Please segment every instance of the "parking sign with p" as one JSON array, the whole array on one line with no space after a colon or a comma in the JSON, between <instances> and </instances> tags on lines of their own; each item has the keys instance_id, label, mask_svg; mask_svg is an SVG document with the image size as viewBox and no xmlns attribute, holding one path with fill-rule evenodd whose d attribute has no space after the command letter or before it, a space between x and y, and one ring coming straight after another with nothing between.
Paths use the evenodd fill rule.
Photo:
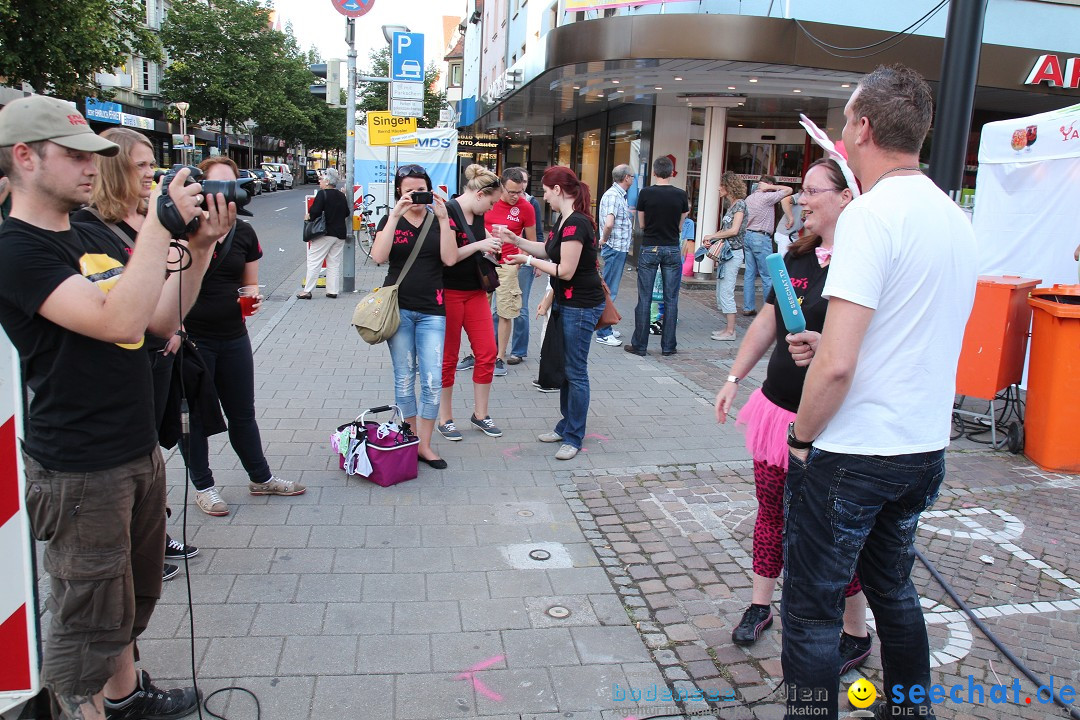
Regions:
<instances>
[{"instance_id":1,"label":"parking sign with p","mask_svg":"<svg viewBox=\"0 0 1080 720\"><path fill-rule=\"evenodd\" d=\"M392 53L392 79L396 81L422 81L424 77L424 38L422 33L413 33L397 32L393 34Z\"/></svg>"}]
</instances>

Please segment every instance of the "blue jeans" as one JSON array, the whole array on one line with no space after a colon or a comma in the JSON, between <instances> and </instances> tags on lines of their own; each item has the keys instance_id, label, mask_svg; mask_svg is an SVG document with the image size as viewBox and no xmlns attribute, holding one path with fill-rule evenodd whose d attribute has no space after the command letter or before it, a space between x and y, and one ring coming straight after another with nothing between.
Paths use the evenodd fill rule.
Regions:
<instances>
[{"instance_id":1,"label":"blue jeans","mask_svg":"<svg viewBox=\"0 0 1080 720\"><path fill-rule=\"evenodd\" d=\"M626 263L627 252L614 250L610 246L605 244L601 250L601 257L603 261L603 279L610 291L612 300L616 299ZM607 337L612 335L612 327L607 327L596 332L599 337Z\"/></svg>"},{"instance_id":2,"label":"blue jeans","mask_svg":"<svg viewBox=\"0 0 1080 720\"><path fill-rule=\"evenodd\" d=\"M763 298L768 294L771 283L765 258L772 253L772 239L771 235L755 231L747 231L744 236L744 255L745 269L743 295L743 311L750 311L756 309L755 296L755 277L761 277Z\"/></svg>"},{"instance_id":3,"label":"blue jeans","mask_svg":"<svg viewBox=\"0 0 1080 720\"><path fill-rule=\"evenodd\" d=\"M680 248L676 246L643 246L639 252L637 285L638 297L635 312L635 327L631 342L632 347L639 352L646 352L649 339L650 309L653 287L658 269L661 273L664 299L664 318L661 345L662 352L674 352L676 348L676 328L678 317L678 300L681 283L682 261Z\"/></svg>"},{"instance_id":4,"label":"blue jeans","mask_svg":"<svg viewBox=\"0 0 1080 720\"><path fill-rule=\"evenodd\" d=\"M806 464L791 456L785 489L784 578L781 608L783 631L782 665L788 692L787 717L838 717L839 644L846 587L856 570L877 625L884 673L884 687L930 685L929 649L921 605L910 575L914 559L914 539L920 514L934 503L945 473L944 450L888 457L836 454L812 448ZM929 703L914 710L916 717L934 717Z\"/></svg>"},{"instance_id":5,"label":"blue jeans","mask_svg":"<svg viewBox=\"0 0 1080 720\"><path fill-rule=\"evenodd\" d=\"M529 298L534 278L534 268L527 266L522 266L518 276L522 299L522 305L521 310L513 325L510 354L526 358L528 351L530 328L530 319Z\"/></svg>"},{"instance_id":6,"label":"blue jeans","mask_svg":"<svg viewBox=\"0 0 1080 720\"><path fill-rule=\"evenodd\" d=\"M420 391L419 414L421 418L432 420L437 418L441 398L443 349L446 323L446 316L430 315L401 308L399 329L388 341L393 366L395 402L401 410L403 417L410 418L417 415L418 409L415 386L418 370L420 378Z\"/></svg>"},{"instance_id":7,"label":"blue jeans","mask_svg":"<svg viewBox=\"0 0 1080 720\"><path fill-rule=\"evenodd\" d=\"M593 333L604 308L604 302L595 308L559 307L561 329L564 337L565 379L560 391L560 409L562 417L554 431L563 437L563 443L579 449L583 446L590 398L588 359Z\"/></svg>"},{"instance_id":8,"label":"blue jeans","mask_svg":"<svg viewBox=\"0 0 1080 720\"><path fill-rule=\"evenodd\" d=\"M214 383L227 424L230 442L252 482L266 482L272 475L262 448L260 432L255 417L254 394L254 366L250 338L246 333L239 338L224 340L192 337ZM197 490L204 490L216 485L209 465L208 442L197 413L190 413L190 438L188 443L181 442L181 450L190 470L191 481Z\"/></svg>"}]
</instances>

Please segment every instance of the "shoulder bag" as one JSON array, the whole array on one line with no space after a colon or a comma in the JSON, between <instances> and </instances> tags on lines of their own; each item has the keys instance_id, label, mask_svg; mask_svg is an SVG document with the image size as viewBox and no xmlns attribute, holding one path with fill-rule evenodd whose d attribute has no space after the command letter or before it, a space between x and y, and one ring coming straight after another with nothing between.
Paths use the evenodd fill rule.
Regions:
<instances>
[{"instance_id":1,"label":"shoulder bag","mask_svg":"<svg viewBox=\"0 0 1080 720\"><path fill-rule=\"evenodd\" d=\"M480 253L476 253L475 257L479 284L482 290L489 294L494 292L500 285L497 272L497 265ZM477 242L477 238L473 234L471 226L466 222L463 211L456 203L452 206L448 205L448 211L453 210L455 214L454 221L460 223L466 235L469 239L469 244Z\"/></svg>"},{"instance_id":2,"label":"shoulder bag","mask_svg":"<svg viewBox=\"0 0 1080 720\"><path fill-rule=\"evenodd\" d=\"M416 259L434 220L434 214L429 214L424 222L410 255L398 276L394 285L377 288L360 300L353 313L352 324L365 342L372 345L384 342L395 334L400 324L400 317L398 299L398 290Z\"/></svg>"},{"instance_id":3,"label":"shoulder bag","mask_svg":"<svg viewBox=\"0 0 1080 720\"><path fill-rule=\"evenodd\" d=\"M326 234L326 208L324 207L323 211L318 217L313 220L305 220L303 227L303 242L309 242ZM324 206L326 204L324 199ZM323 192L321 189L319 192Z\"/></svg>"}]
</instances>

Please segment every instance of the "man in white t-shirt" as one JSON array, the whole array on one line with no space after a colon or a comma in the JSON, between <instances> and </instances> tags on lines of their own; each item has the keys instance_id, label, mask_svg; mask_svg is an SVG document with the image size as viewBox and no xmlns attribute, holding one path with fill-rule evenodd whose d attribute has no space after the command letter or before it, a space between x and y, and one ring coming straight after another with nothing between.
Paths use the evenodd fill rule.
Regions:
<instances>
[{"instance_id":1,"label":"man in white t-shirt","mask_svg":"<svg viewBox=\"0 0 1080 720\"><path fill-rule=\"evenodd\" d=\"M964 213L919 170L919 151L932 119L932 96L924 80L912 70L895 64L865 75L846 106L843 136L851 167L865 191L839 217L829 275L822 295L831 298L822 335L806 333L788 338L797 361L810 364L797 417L789 429L790 462L785 503L782 669L788 686L788 717L837 717L839 649L844 589L856 570L876 620L888 697L877 717L935 717L925 697L912 701L906 689L930 684L928 641L919 598L910 578L918 516L935 501L944 475L944 449L948 445L958 357L977 282L974 233Z\"/></svg>"}]
</instances>

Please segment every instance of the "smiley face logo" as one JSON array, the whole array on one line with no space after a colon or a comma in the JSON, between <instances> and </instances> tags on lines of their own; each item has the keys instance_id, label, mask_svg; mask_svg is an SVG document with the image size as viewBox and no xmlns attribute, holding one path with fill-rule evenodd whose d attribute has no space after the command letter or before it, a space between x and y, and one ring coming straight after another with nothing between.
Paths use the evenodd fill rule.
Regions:
<instances>
[{"instance_id":1,"label":"smiley face logo","mask_svg":"<svg viewBox=\"0 0 1080 720\"><path fill-rule=\"evenodd\" d=\"M860 678L850 686L847 693L851 705L860 709L869 707L876 699L877 693L874 685L864 678Z\"/></svg>"}]
</instances>

